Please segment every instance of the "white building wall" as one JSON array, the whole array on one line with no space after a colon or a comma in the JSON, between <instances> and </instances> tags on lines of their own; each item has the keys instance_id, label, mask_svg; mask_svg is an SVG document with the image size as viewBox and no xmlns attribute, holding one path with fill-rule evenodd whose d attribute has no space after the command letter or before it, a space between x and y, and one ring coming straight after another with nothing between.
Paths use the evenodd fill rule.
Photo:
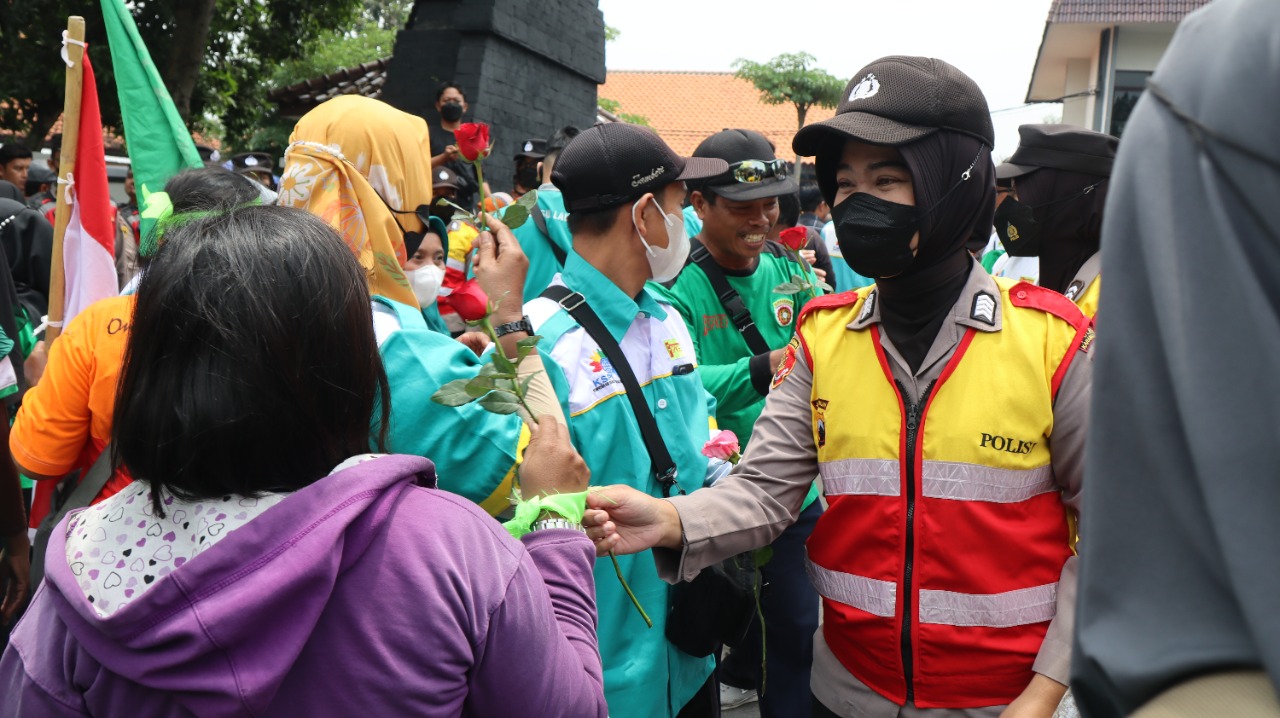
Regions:
<instances>
[{"instance_id":1,"label":"white building wall","mask_svg":"<svg viewBox=\"0 0 1280 718\"><path fill-rule=\"evenodd\" d=\"M1076 97L1069 97L1077 93L1086 93L1092 88L1094 75L1089 70L1096 62L1096 57L1092 62L1088 59L1075 59L1067 61L1065 90L1064 95L1068 98L1063 101L1062 123L1088 128L1091 124L1093 95L1083 95Z\"/></svg>"},{"instance_id":2,"label":"white building wall","mask_svg":"<svg viewBox=\"0 0 1280 718\"><path fill-rule=\"evenodd\" d=\"M1153 71L1156 67L1172 39L1176 26L1172 24L1161 25L1125 26L1117 28L1117 39L1115 47L1115 56L1111 70Z\"/></svg>"}]
</instances>

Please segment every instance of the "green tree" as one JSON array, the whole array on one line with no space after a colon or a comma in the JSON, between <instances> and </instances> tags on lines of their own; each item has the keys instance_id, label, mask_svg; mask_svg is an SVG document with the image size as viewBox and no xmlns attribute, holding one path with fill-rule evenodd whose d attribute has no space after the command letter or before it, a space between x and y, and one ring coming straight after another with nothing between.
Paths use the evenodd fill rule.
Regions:
<instances>
[{"instance_id":1,"label":"green tree","mask_svg":"<svg viewBox=\"0 0 1280 718\"><path fill-rule=\"evenodd\" d=\"M327 0L323 2L298 2L294 0L133 0L128 4L139 30L181 114L195 130L220 125L233 137L245 137L272 110L265 98L267 84L280 64L305 56L328 29L350 26L365 7L365 0ZM99 4L82 0L13 0L0 4L0 96L6 104L0 111L0 126L25 136L30 145L44 136L62 110L65 71L57 56L67 16L78 13L86 18L86 39L98 79L104 122L109 126L119 126L119 111ZM395 6L394 0L382 0L379 5Z\"/></svg>"},{"instance_id":2,"label":"green tree","mask_svg":"<svg viewBox=\"0 0 1280 718\"><path fill-rule=\"evenodd\" d=\"M797 110L797 128L803 127L809 109L816 106L834 108L839 104L845 83L823 70L813 66L816 61L808 52L781 54L765 63L759 63L743 59L736 60L733 65L737 77L750 81L761 93L761 100L773 105L792 104Z\"/></svg>"}]
</instances>

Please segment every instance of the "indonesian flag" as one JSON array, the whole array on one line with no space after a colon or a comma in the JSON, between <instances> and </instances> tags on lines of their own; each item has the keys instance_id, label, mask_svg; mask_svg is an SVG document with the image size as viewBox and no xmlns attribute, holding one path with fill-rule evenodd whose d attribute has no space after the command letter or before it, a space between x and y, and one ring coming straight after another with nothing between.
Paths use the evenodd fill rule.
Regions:
<instances>
[{"instance_id":1,"label":"indonesian flag","mask_svg":"<svg viewBox=\"0 0 1280 718\"><path fill-rule=\"evenodd\" d=\"M65 284L64 325L93 302L119 294L114 257L114 241L113 208L109 197L102 124L94 76L87 51L83 56L83 88L78 140L74 169L69 175L68 199L70 216L63 240L63 259Z\"/></svg>"}]
</instances>

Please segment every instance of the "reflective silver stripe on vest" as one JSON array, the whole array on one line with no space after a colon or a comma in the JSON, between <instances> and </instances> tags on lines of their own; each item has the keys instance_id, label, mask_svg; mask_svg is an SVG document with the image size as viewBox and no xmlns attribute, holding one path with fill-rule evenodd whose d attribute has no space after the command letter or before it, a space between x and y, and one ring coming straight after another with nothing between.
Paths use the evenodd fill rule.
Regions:
<instances>
[{"instance_id":1,"label":"reflective silver stripe on vest","mask_svg":"<svg viewBox=\"0 0 1280 718\"><path fill-rule=\"evenodd\" d=\"M901 480L898 461L894 459L843 459L819 463L819 469L823 484L823 490L826 495L860 495L899 496Z\"/></svg>"},{"instance_id":2,"label":"reflective silver stripe on vest","mask_svg":"<svg viewBox=\"0 0 1280 718\"><path fill-rule=\"evenodd\" d=\"M895 616L897 587L895 582L878 580L852 574L829 570L806 559L806 569L811 582L817 592L824 597L859 609L880 617L891 617Z\"/></svg>"},{"instance_id":3,"label":"reflective silver stripe on vest","mask_svg":"<svg viewBox=\"0 0 1280 718\"><path fill-rule=\"evenodd\" d=\"M1045 585L995 594L968 594L945 591L920 589L919 594L919 622L955 626L1005 628L1050 621L1056 613L1057 582Z\"/></svg>"},{"instance_id":4,"label":"reflective silver stripe on vest","mask_svg":"<svg viewBox=\"0 0 1280 718\"><path fill-rule=\"evenodd\" d=\"M1041 494L1057 490L1050 464L1027 470L1003 469L965 463L934 461L923 461L921 493L927 498L1004 503L1017 503Z\"/></svg>"}]
</instances>

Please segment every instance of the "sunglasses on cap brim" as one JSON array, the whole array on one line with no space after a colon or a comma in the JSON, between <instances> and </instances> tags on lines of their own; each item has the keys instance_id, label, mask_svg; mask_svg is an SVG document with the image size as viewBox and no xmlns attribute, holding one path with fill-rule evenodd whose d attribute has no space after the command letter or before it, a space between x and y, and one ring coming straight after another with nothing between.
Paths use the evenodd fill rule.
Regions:
<instances>
[{"instance_id":1,"label":"sunglasses on cap brim","mask_svg":"<svg viewBox=\"0 0 1280 718\"><path fill-rule=\"evenodd\" d=\"M757 184L770 178L785 179L789 176L789 169L787 164L784 160L777 159L769 161L753 160L747 160L731 163L729 173L734 181L744 184Z\"/></svg>"}]
</instances>

